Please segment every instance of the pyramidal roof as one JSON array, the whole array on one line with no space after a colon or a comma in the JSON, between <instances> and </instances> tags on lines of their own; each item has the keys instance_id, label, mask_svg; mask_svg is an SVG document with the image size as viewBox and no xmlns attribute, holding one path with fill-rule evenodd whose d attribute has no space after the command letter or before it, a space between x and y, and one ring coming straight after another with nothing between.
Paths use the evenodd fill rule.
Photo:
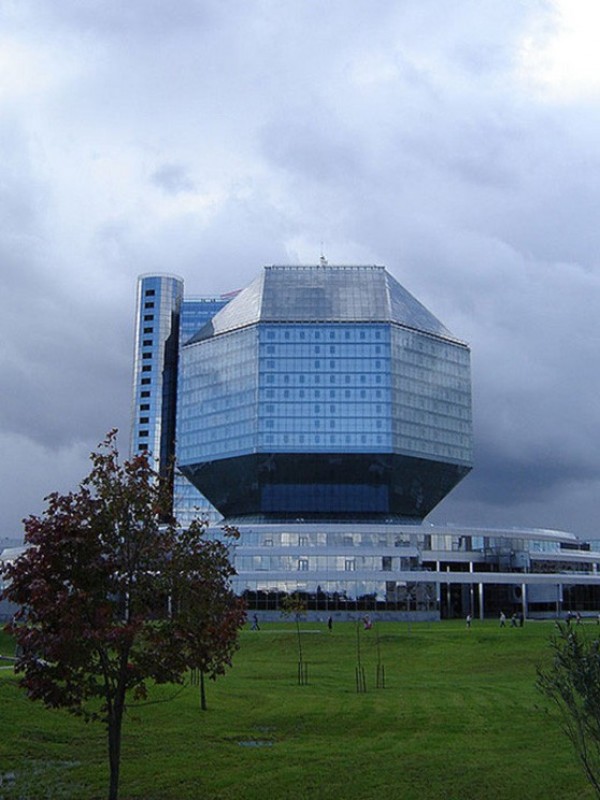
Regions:
<instances>
[{"instance_id":1,"label":"pyramidal roof","mask_svg":"<svg viewBox=\"0 0 600 800\"><path fill-rule=\"evenodd\" d=\"M259 276L222 309L187 342L193 343L260 322L319 323L361 322L365 323L390 322L456 342L460 341L412 295L381 266L337 266L322 264L307 266L267 266Z\"/></svg>"}]
</instances>

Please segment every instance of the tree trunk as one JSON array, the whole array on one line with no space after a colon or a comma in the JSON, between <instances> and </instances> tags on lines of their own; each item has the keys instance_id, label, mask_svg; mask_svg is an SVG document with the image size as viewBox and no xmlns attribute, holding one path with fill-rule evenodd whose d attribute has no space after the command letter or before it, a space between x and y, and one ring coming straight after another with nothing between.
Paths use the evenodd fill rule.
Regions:
<instances>
[{"instance_id":1,"label":"tree trunk","mask_svg":"<svg viewBox=\"0 0 600 800\"><path fill-rule=\"evenodd\" d=\"M108 740L110 775L110 780L108 800L118 800L118 796L120 765L121 737L122 723L124 708L124 692L123 690L115 700L108 716Z\"/></svg>"},{"instance_id":2,"label":"tree trunk","mask_svg":"<svg viewBox=\"0 0 600 800\"><path fill-rule=\"evenodd\" d=\"M204 672L200 669L200 702L201 710L207 710L206 698L205 685L205 681Z\"/></svg>"}]
</instances>

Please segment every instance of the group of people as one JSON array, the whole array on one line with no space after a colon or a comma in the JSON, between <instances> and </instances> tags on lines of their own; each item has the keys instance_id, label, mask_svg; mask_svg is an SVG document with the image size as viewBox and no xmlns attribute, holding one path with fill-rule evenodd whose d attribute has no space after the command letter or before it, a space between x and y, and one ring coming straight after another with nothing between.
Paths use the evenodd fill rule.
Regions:
<instances>
[{"instance_id":1,"label":"group of people","mask_svg":"<svg viewBox=\"0 0 600 800\"><path fill-rule=\"evenodd\" d=\"M522 611L513 613L510 619L510 627L523 627L525 619ZM507 617L502 610L499 617L500 623L500 627L506 627ZM466 624L467 628L471 628L473 618L471 613L469 612L466 617Z\"/></svg>"},{"instance_id":2,"label":"group of people","mask_svg":"<svg viewBox=\"0 0 600 800\"><path fill-rule=\"evenodd\" d=\"M524 615L522 611L518 613L514 612L511 616L510 621L510 627L524 627ZM506 627L507 618L503 611L501 611L499 619L500 621L500 627Z\"/></svg>"}]
</instances>

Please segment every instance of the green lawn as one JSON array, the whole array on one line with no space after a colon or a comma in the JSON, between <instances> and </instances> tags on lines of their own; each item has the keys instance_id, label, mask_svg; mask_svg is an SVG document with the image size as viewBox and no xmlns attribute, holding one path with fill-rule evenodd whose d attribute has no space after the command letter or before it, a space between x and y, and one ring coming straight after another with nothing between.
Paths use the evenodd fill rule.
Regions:
<instances>
[{"instance_id":1,"label":"green lawn","mask_svg":"<svg viewBox=\"0 0 600 800\"><path fill-rule=\"evenodd\" d=\"M357 633L354 623L336 624L329 634L325 625L301 623L304 654L309 666L309 685L297 686L297 640L294 623L265 624L260 632L243 631L234 666L227 676L208 686L208 712L200 712L196 688L161 687L153 690L152 703L130 709L124 725L121 791L122 800L180 800L202 798L274 800L365 800L392 797L407 800L535 800L552 796L564 800L585 800L593 797L564 735L543 709L544 702L535 688L535 666L549 657L548 641L553 623L527 623L523 629L499 628L497 622L476 622L469 632L461 621L425 624L379 623L370 631L359 631L368 692L357 695L355 679ZM104 728L44 708L27 700L10 669L0 671L2 798L59 798L81 800L106 796L107 776ZM386 688L376 689L377 637L386 679ZM10 654L11 642L0 636L0 654ZM595 635L595 624L584 627Z\"/></svg>"}]
</instances>

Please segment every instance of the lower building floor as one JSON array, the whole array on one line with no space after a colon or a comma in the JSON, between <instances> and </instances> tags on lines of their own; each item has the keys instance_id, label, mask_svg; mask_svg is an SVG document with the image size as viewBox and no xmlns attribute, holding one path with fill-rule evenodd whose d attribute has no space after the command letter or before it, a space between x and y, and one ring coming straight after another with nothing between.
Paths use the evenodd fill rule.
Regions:
<instances>
[{"instance_id":1,"label":"lower building floor","mask_svg":"<svg viewBox=\"0 0 600 800\"><path fill-rule=\"evenodd\" d=\"M506 616L557 617L579 613L598 615L600 611L600 551L594 551L587 542L568 532L528 529L494 529L414 525L350 523L299 523L289 524L263 524L239 526L240 537L232 548L232 559L237 572L233 587L244 598L249 609L270 616L279 614L287 595L299 595L309 616L346 615L366 614L391 618L446 619L470 616L477 618Z\"/></svg>"}]
</instances>

